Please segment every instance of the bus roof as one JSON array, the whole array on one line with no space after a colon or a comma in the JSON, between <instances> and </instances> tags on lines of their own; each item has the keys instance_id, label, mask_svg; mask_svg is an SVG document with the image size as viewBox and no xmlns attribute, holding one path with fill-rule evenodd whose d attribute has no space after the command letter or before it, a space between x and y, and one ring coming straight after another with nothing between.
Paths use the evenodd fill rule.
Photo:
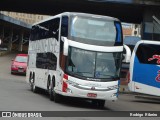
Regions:
<instances>
[{"instance_id":1,"label":"bus roof","mask_svg":"<svg viewBox=\"0 0 160 120\"><path fill-rule=\"evenodd\" d=\"M44 22L50 20L54 19L52 18L61 17L62 15L73 16L82 16L86 17L90 16L94 18L101 18L114 21L121 21L118 19L113 17L100 15L86 13L72 12L66 12L53 16L48 17L48 18L38 22L32 25L33 26Z\"/></svg>"}]
</instances>

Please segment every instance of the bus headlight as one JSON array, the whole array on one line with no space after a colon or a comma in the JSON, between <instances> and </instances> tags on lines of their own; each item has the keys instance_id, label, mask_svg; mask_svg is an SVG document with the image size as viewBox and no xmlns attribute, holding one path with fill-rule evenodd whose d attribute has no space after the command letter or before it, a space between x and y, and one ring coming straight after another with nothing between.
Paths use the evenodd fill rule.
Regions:
<instances>
[{"instance_id":1,"label":"bus headlight","mask_svg":"<svg viewBox=\"0 0 160 120\"><path fill-rule=\"evenodd\" d=\"M108 89L113 90L118 89L118 85L113 85L115 86L109 86Z\"/></svg>"},{"instance_id":2,"label":"bus headlight","mask_svg":"<svg viewBox=\"0 0 160 120\"><path fill-rule=\"evenodd\" d=\"M67 93L70 92L68 93L72 93L72 90L69 88L66 89Z\"/></svg>"},{"instance_id":3,"label":"bus headlight","mask_svg":"<svg viewBox=\"0 0 160 120\"><path fill-rule=\"evenodd\" d=\"M69 80L66 81L66 82L71 85L74 86L78 86L79 84Z\"/></svg>"}]
</instances>

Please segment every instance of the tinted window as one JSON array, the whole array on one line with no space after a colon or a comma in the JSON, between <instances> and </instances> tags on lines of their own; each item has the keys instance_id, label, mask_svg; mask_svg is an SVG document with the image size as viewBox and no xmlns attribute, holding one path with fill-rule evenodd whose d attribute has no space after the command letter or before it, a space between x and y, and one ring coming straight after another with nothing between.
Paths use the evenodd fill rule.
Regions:
<instances>
[{"instance_id":1,"label":"tinted window","mask_svg":"<svg viewBox=\"0 0 160 120\"><path fill-rule=\"evenodd\" d=\"M49 52L47 54L47 63L46 67L51 70L56 70L57 62L57 58L53 53Z\"/></svg>"},{"instance_id":2,"label":"tinted window","mask_svg":"<svg viewBox=\"0 0 160 120\"><path fill-rule=\"evenodd\" d=\"M30 39L31 41L43 39L54 37L55 38L58 40L59 30L60 18L55 18L57 19L50 20L46 22L33 26L31 32Z\"/></svg>"},{"instance_id":3,"label":"tinted window","mask_svg":"<svg viewBox=\"0 0 160 120\"><path fill-rule=\"evenodd\" d=\"M66 37L68 37L68 16L64 16L62 17L61 30L61 36ZM66 58L63 54L63 47L64 43L61 39L60 44L60 62L59 60L60 64L60 66L64 71L65 65L65 58Z\"/></svg>"},{"instance_id":4,"label":"tinted window","mask_svg":"<svg viewBox=\"0 0 160 120\"><path fill-rule=\"evenodd\" d=\"M160 45L145 44L140 44L136 52L136 54L140 63L151 64L160 64L160 63L157 62L160 60Z\"/></svg>"},{"instance_id":5,"label":"tinted window","mask_svg":"<svg viewBox=\"0 0 160 120\"><path fill-rule=\"evenodd\" d=\"M122 45L123 41L122 36L122 32L121 23L117 21L113 21L105 19L102 19L90 17L74 16L70 21L70 30L69 39L79 42L96 45L105 46Z\"/></svg>"},{"instance_id":6,"label":"tinted window","mask_svg":"<svg viewBox=\"0 0 160 120\"><path fill-rule=\"evenodd\" d=\"M47 53L37 53L36 60L36 67L39 68L46 69L55 70L56 68L57 62L57 58L53 53L49 52Z\"/></svg>"},{"instance_id":7,"label":"tinted window","mask_svg":"<svg viewBox=\"0 0 160 120\"><path fill-rule=\"evenodd\" d=\"M63 16L62 18L61 29L61 36L67 37L68 35L68 17L67 16Z\"/></svg>"}]
</instances>

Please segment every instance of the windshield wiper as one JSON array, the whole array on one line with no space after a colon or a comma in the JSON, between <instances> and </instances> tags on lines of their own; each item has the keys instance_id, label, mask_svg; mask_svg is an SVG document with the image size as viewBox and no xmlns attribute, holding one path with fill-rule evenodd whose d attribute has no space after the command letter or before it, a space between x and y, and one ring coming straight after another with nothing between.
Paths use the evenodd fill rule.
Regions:
<instances>
[{"instance_id":1,"label":"windshield wiper","mask_svg":"<svg viewBox=\"0 0 160 120\"><path fill-rule=\"evenodd\" d=\"M86 73L93 74L91 72L74 72L77 73Z\"/></svg>"},{"instance_id":2,"label":"windshield wiper","mask_svg":"<svg viewBox=\"0 0 160 120\"><path fill-rule=\"evenodd\" d=\"M99 74L105 76L109 76L109 77L114 79L118 77L116 77L111 75L101 74Z\"/></svg>"}]
</instances>

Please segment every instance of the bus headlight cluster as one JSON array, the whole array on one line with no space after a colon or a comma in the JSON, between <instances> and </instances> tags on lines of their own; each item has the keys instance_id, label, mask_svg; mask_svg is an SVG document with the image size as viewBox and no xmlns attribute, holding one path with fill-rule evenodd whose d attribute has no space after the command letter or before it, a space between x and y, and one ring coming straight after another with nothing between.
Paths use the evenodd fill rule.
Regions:
<instances>
[{"instance_id":1,"label":"bus headlight cluster","mask_svg":"<svg viewBox=\"0 0 160 120\"><path fill-rule=\"evenodd\" d=\"M114 93L110 96L113 97L118 97L118 94L116 93Z\"/></svg>"},{"instance_id":2,"label":"bus headlight cluster","mask_svg":"<svg viewBox=\"0 0 160 120\"><path fill-rule=\"evenodd\" d=\"M72 93L72 90L69 88L67 88L66 91L70 93Z\"/></svg>"},{"instance_id":3,"label":"bus headlight cluster","mask_svg":"<svg viewBox=\"0 0 160 120\"><path fill-rule=\"evenodd\" d=\"M79 84L69 80L66 81L66 82L71 85L74 86L78 86Z\"/></svg>"},{"instance_id":4,"label":"bus headlight cluster","mask_svg":"<svg viewBox=\"0 0 160 120\"><path fill-rule=\"evenodd\" d=\"M118 85L113 85L115 86L109 86L108 89L113 90L118 89Z\"/></svg>"}]
</instances>

